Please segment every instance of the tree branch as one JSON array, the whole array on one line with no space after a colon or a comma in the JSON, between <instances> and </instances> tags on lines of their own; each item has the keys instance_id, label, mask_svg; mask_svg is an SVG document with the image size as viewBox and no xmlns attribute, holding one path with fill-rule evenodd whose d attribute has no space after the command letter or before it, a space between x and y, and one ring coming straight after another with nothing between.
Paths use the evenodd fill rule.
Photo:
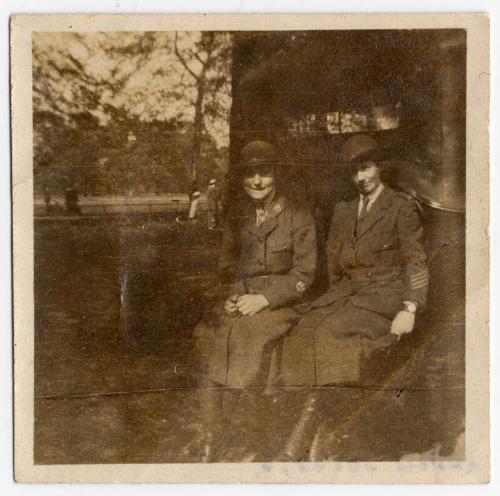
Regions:
<instances>
[{"instance_id":1,"label":"tree branch","mask_svg":"<svg viewBox=\"0 0 500 496\"><path fill-rule=\"evenodd\" d=\"M196 81L198 81L199 77L188 65L186 61L179 51L177 42L178 40L178 35L176 31L175 35L174 44L174 51L178 59L181 63L183 66Z\"/></svg>"},{"instance_id":2,"label":"tree branch","mask_svg":"<svg viewBox=\"0 0 500 496\"><path fill-rule=\"evenodd\" d=\"M204 67L207 63L207 61L202 58L198 52L193 50L189 50L188 53L190 56L196 58Z\"/></svg>"}]
</instances>

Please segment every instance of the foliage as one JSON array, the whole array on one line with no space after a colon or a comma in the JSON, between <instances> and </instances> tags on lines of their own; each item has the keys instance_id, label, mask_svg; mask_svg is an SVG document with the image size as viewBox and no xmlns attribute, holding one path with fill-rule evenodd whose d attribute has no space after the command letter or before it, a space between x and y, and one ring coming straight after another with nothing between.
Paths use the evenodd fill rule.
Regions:
<instances>
[{"instance_id":1,"label":"foliage","mask_svg":"<svg viewBox=\"0 0 500 496\"><path fill-rule=\"evenodd\" d=\"M46 186L56 191L71 184L93 193L151 193L187 191L194 175L204 182L211 175L221 177L227 164L228 118L230 103L230 65L231 45L228 33L34 33L33 41L34 172L37 191Z\"/></svg>"}]
</instances>

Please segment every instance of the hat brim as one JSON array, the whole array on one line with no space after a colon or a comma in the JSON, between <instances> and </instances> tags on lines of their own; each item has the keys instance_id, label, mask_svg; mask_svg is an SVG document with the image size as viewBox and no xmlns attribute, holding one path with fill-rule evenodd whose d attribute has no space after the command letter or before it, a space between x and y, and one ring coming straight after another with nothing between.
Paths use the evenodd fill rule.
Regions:
<instances>
[{"instance_id":1,"label":"hat brim","mask_svg":"<svg viewBox=\"0 0 500 496\"><path fill-rule=\"evenodd\" d=\"M276 168L277 162L267 159L252 159L252 160L240 162L238 168L241 170L248 170L262 168L266 167L269 168Z\"/></svg>"},{"instance_id":2,"label":"hat brim","mask_svg":"<svg viewBox=\"0 0 500 496\"><path fill-rule=\"evenodd\" d=\"M389 159L389 155L387 150L380 148L376 148L378 149L368 150L358 155L349 162L353 166L357 166L362 163L371 162L378 163L385 162Z\"/></svg>"}]
</instances>

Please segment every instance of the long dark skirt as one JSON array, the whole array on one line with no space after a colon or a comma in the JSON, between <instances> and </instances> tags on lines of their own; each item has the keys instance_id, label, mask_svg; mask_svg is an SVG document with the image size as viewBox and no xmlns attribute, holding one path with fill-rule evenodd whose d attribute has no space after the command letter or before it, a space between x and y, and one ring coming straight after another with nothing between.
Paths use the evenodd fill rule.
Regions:
<instances>
[{"instance_id":1,"label":"long dark skirt","mask_svg":"<svg viewBox=\"0 0 500 496\"><path fill-rule=\"evenodd\" d=\"M264 310L252 316L229 316L224 312L222 303L204 317L194 330L195 343L202 361L207 366L207 378L213 383L230 387L241 387L264 386L274 379L269 379L273 353L279 346L281 337L288 332L300 318L300 314L291 308L286 308L274 310Z\"/></svg>"},{"instance_id":2,"label":"long dark skirt","mask_svg":"<svg viewBox=\"0 0 500 496\"><path fill-rule=\"evenodd\" d=\"M391 320L384 316L365 309L354 306L349 299L343 298L329 306L316 308L304 315L298 324L284 340L282 352L281 373L283 383L288 386L317 386L344 383L354 383L360 380L361 361L376 348L388 346L394 342L395 336L390 333Z\"/></svg>"}]
</instances>

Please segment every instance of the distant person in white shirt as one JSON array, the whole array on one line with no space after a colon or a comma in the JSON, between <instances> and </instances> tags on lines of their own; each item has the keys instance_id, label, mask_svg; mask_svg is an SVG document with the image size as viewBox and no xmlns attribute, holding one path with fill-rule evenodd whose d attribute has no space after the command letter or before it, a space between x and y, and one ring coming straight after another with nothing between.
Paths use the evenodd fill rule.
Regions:
<instances>
[{"instance_id":1,"label":"distant person in white shirt","mask_svg":"<svg viewBox=\"0 0 500 496\"><path fill-rule=\"evenodd\" d=\"M189 220L193 220L195 219L197 214L200 197L200 192L196 182L193 182L192 188L190 196L190 208L188 218Z\"/></svg>"}]
</instances>

